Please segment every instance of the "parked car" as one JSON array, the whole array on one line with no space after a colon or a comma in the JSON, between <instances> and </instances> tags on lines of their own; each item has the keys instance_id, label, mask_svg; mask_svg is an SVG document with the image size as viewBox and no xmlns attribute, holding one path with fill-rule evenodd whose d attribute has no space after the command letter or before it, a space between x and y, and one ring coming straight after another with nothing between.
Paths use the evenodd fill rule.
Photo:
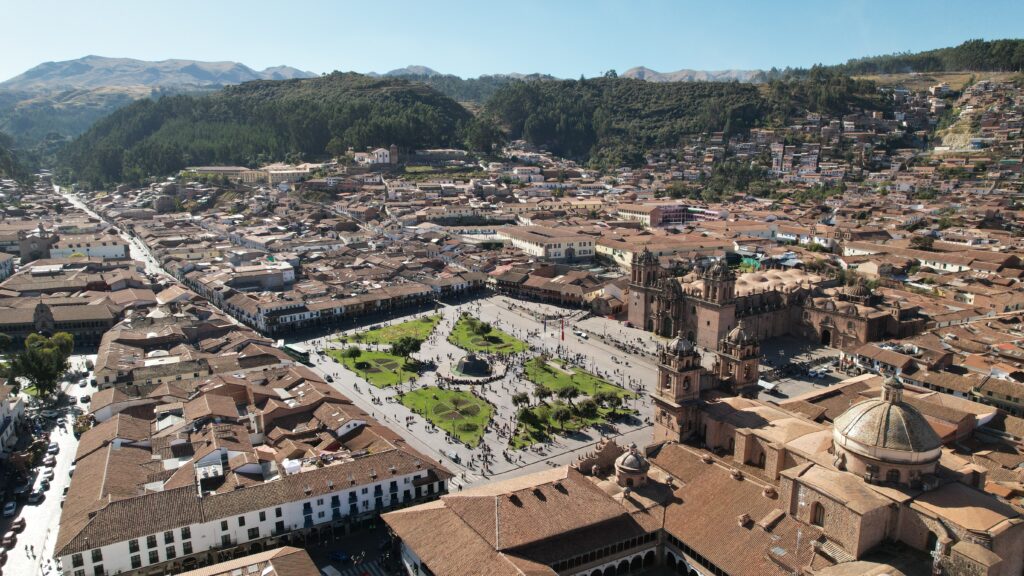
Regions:
<instances>
[{"instance_id":1,"label":"parked car","mask_svg":"<svg viewBox=\"0 0 1024 576\"><path fill-rule=\"evenodd\" d=\"M26 521L23 517L19 517L13 522L11 526L12 530L17 531L15 532L20 532L24 529L26 525Z\"/></svg>"},{"instance_id":2,"label":"parked car","mask_svg":"<svg viewBox=\"0 0 1024 576\"><path fill-rule=\"evenodd\" d=\"M17 537L14 531L9 531L5 533L2 539L2 544L4 548L13 548L16 542Z\"/></svg>"},{"instance_id":3,"label":"parked car","mask_svg":"<svg viewBox=\"0 0 1024 576\"><path fill-rule=\"evenodd\" d=\"M55 457L52 455L47 455L43 460L43 465L51 467L55 465L56 461Z\"/></svg>"},{"instance_id":4,"label":"parked car","mask_svg":"<svg viewBox=\"0 0 1024 576\"><path fill-rule=\"evenodd\" d=\"M6 562L7 558L7 554L6 550L2 549L0 549L0 564L4 564Z\"/></svg>"},{"instance_id":5,"label":"parked car","mask_svg":"<svg viewBox=\"0 0 1024 576\"><path fill-rule=\"evenodd\" d=\"M330 383L333 383L334 381L333 377L329 375L326 375L325 378L326 381Z\"/></svg>"},{"instance_id":6,"label":"parked car","mask_svg":"<svg viewBox=\"0 0 1024 576\"><path fill-rule=\"evenodd\" d=\"M41 472L40 477L47 481L53 479L55 475L53 468L44 468Z\"/></svg>"},{"instance_id":7,"label":"parked car","mask_svg":"<svg viewBox=\"0 0 1024 576\"><path fill-rule=\"evenodd\" d=\"M52 409L43 409L40 413L43 417L48 418L55 418L59 416L59 411Z\"/></svg>"},{"instance_id":8,"label":"parked car","mask_svg":"<svg viewBox=\"0 0 1024 576\"><path fill-rule=\"evenodd\" d=\"M88 381L87 379L83 379L79 381L79 387L83 388L87 387L88 383Z\"/></svg>"},{"instance_id":9,"label":"parked car","mask_svg":"<svg viewBox=\"0 0 1024 576\"><path fill-rule=\"evenodd\" d=\"M351 560L351 556L346 552L342 550L336 550L331 552L329 556L330 560L335 562L346 563Z\"/></svg>"},{"instance_id":10,"label":"parked car","mask_svg":"<svg viewBox=\"0 0 1024 576\"><path fill-rule=\"evenodd\" d=\"M17 503L13 501L9 501L4 504L2 513L3 517L12 517L16 514L17 510Z\"/></svg>"},{"instance_id":11,"label":"parked car","mask_svg":"<svg viewBox=\"0 0 1024 576\"><path fill-rule=\"evenodd\" d=\"M42 491L46 491L50 488L50 484L49 480L48 480L44 478L44 479L40 481L39 488Z\"/></svg>"},{"instance_id":12,"label":"parked car","mask_svg":"<svg viewBox=\"0 0 1024 576\"><path fill-rule=\"evenodd\" d=\"M48 446L47 453L50 454L54 454L52 455L58 454L60 450L59 445L55 442L50 442Z\"/></svg>"},{"instance_id":13,"label":"parked car","mask_svg":"<svg viewBox=\"0 0 1024 576\"><path fill-rule=\"evenodd\" d=\"M88 404L90 401L90 396L86 395L85 396L81 396L78 401L82 404Z\"/></svg>"},{"instance_id":14,"label":"parked car","mask_svg":"<svg viewBox=\"0 0 1024 576\"><path fill-rule=\"evenodd\" d=\"M33 491L28 498L28 502L31 504L36 504L42 501L45 497L45 493L41 491Z\"/></svg>"}]
</instances>

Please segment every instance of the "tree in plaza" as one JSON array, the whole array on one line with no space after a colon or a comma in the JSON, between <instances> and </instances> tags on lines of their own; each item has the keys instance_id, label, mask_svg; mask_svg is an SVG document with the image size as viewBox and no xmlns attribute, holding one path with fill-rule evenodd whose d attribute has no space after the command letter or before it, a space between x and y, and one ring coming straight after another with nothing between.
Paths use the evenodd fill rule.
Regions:
<instances>
[{"instance_id":1,"label":"tree in plaza","mask_svg":"<svg viewBox=\"0 0 1024 576\"><path fill-rule=\"evenodd\" d=\"M424 341L411 336L403 336L394 343L391 348L391 352L395 355L405 357L419 351Z\"/></svg>"},{"instance_id":2,"label":"tree in plaza","mask_svg":"<svg viewBox=\"0 0 1024 576\"><path fill-rule=\"evenodd\" d=\"M529 395L524 392L520 392L512 395L511 400L514 406L524 406L529 404Z\"/></svg>"},{"instance_id":3,"label":"tree in plaza","mask_svg":"<svg viewBox=\"0 0 1024 576\"><path fill-rule=\"evenodd\" d=\"M551 418L559 423L560 428L564 429L565 422L571 418L572 414L571 409L567 406L561 405L554 408L551 413Z\"/></svg>"},{"instance_id":4,"label":"tree in plaza","mask_svg":"<svg viewBox=\"0 0 1024 576\"><path fill-rule=\"evenodd\" d=\"M354 359L358 358L362 353L361 349L357 347L348 347L341 353L345 358Z\"/></svg>"},{"instance_id":5,"label":"tree in plaza","mask_svg":"<svg viewBox=\"0 0 1024 576\"><path fill-rule=\"evenodd\" d=\"M567 400L571 404L573 399L580 395L580 390L575 386L566 386L558 390L557 394L560 399Z\"/></svg>"},{"instance_id":6,"label":"tree in plaza","mask_svg":"<svg viewBox=\"0 0 1024 576\"><path fill-rule=\"evenodd\" d=\"M622 405L622 397L617 394L613 393L609 393L607 400L607 405L612 409L613 413Z\"/></svg>"},{"instance_id":7,"label":"tree in plaza","mask_svg":"<svg viewBox=\"0 0 1024 576\"><path fill-rule=\"evenodd\" d=\"M551 389L541 384L536 384L534 390L534 396L541 402L542 402L551 397L553 393Z\"/></svg>"},{"instance_id":8,"label":"tree in plaza","mask_svg":"<svg viewBox=\"0 0 1024 576\"><path fill-rule=\"evenodd\" d=\"M10 347L12 342L12 338L8 335L4 333L0 333L0 352L5 351Z\"/></svg>"},{"instance_id":9,"label":"tree in plaza","mask_svg":"<svg viewBox=\"0 0 1024 576\"><path fill-rule=\"evenodd\" d=\"M519 409L517 413L517 419L521 422L532 425L538 424L537 423L538 418L535 412L526 407L524 407Z\"/></svg>"},{"instance_id":10,"label":"tree in plaza","mask_svg":"<svg viewBox=\"0 0 1024 576\"><path fill-rule=\"evenodd\" d=\"M600 406L608 406L610 402L610 396L618 396L612 392L606 391L601 391L594 394L591 398Z\"/></svg>"},{"instance_id":11,"label":"tree in plaza","mask_svg":"<svg viewBox=\"0 0 1024 576\"><path fill-rule=\"evenodd\" d=\"M477 322L473 328L473 332L479 336L483 337L488 335L493 329L490 323L484 322Z\"/></svg>"},{"instance_id":12,"label":"tree in plaza","mask_svg":"<svg viewBox=\"0 0 1024 576\"><path fill-rule=\"evenodd\" d=\"M11 359L10 370L11 376L25 378L36 390L40 396L49 396L57 390L57 385L60 378L69 368L68 360L73 349L73 337L65 332L60 332L49 338L37 333L29 335L25 342L25 348Z\"/></svg>"},{"instance_id":13,"label":"tree in plaza","mask_svg":"<svg viewBox=\"0 0 1024 576\"><path fill-rule=\"evenodd\" d=\"M577 406L577 410L580 415L586 418L592 418L598 415L598 403L593 399L589 398L581 401Z\"/></svg>"}]
</instances>

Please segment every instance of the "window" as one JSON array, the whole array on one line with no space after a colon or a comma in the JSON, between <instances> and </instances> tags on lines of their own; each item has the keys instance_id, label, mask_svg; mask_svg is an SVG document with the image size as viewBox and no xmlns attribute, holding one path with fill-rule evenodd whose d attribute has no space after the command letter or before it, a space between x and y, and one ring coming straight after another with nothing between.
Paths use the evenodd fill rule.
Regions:
<instances>
[{"instance_id":1,"label":"window","mask_svg":"<svg viewBox=\"0 0 1024 576\"><path fill-rule=\"evenodd\" d=\"M133 555L130 559L132 569L136 569L140 568L142 564L140 555Z\"/></svg>"},{"instance_id":2,"label":"window","mask_svg":"<svg viewBox=\"0 0 1024 576\"><path fill-rule=\"evenodd\" d=\"M323 505L323 501L324 502L322 498L320 498L316 500L316 504L319 506Z\"/></svg>"},{"instance_id":3,"label":"window","mask_svg":"<svg viewBox=\"0 0 1024 576\"><path fill-rule=\"evenodd\" d=\"M282 508L278 507L275 510L275 517L279 518L282 517Z\"/></svg>"},{"instance_id":4,"label":"window","mask_svg":"<svg viewBox=\"0 0 1024 576\"><path fill-rule=\"evenodd\" d=\"M159 556L158 551L154 550L152 550L148 552L149 558L149 564L155 564L159 563Z\"/></svg>"},{"instance_id":5,"label":"window","mask_svg":"<svg viewBox=\"0 0 1024 576\"><path fill-rule=\"evenodd\" d=\"M94 568L94 576L105 576L105 572L102 564L97 564Z\"/></svg>"},{"instance_id":6,"label":"window","mask_svg":"<svg viewBox=\"0 0 1024 576\"><path fill-rule=\"evenodd\" d=\"M362 494L368 494L368 487L363 487L361 491Z\"/></svg>"},{"instance_id":7,"label":"window","mask_svg":"<svg viewBox=\"0 0 1024 576\"><path fill-rule=\"evenodd\" d=\"M887 471L886 481L894 483L898 483L900 480L900 474L899 470L895 469L891 469Z\"/></svg>"},{"instance_id":8,"label":"window","mask_svg":"<svg viewBox=\"0 0 1024 576\"><path fill-rule=\"evenodd\" d=\"M190 531L190 527L183 527L181 530L181 539L184 540L190 539L191 535Z\"/></svg>"},{"instance_id":9,"label":"window","mask_svg":"<svg viewBox=\"0 0 1024 576\"><path fill-rule=\"evenodd\" d=\"M186 541L182 543L183 550L183 554L186 555L192 554L193 550L191 542Z\"/></svg>"},{"instance_id":10,"label":"window","mask_svg":"<svg viewBox=\"0 0 1024 576\"><path fill-rule=\"evenodd\" d=\"M222 545L223 547L227 547L231 546L231 539L230 535L226 534L225 534L221 536Z\"/></svg>"},{"instance_id":11,"label":"window","mask_svg":"<svg viewBox=\"0 0 1024 576\"><path fill-rule=\"evenodd\" d=\"M811 516L811 524L818 526L823 526L824 522L824 507L820 503L816 502L812 505Z\"/></svg>"},{"instance_id":12,"label":"window","mask_svg":"<svg viewBox=\"0 0 1024 576\"><path fill-rule=\"evenodd\" d=\"M137 539L134 539L129 541L129 549L130 553L135 553L139 552L139 543Z\"/></svg>"},{"instance_id":13,"label":"window","mask_svg":"<svg viewBox=\"0 0 1024 576\"><path fill-rule=\"evenodd\" d=\"M176 550L174 546L167 546L165 550L166 554L166 558L169 560L175 558L176 556Z\"/></svg>"},{"instance_id":14,"label":"window","mask_svg":"<svg viewBox=\"0 0 1024 576\"><path fill-rule=\"evenodd\" d=\"M277 521L275 524L275 532L276 534L280 534L284 532L285 531L284 522L282 521Z\"/></svg>"},{"instance_id":15,"label":"window","mask_svg":"<svg viewBox=\"0 0 1024 576\"><path fill-rule=\"evenodd\" d=\"M259 521L261 522L266 521L266 512L264 511L260 511L259 514Z\"/></svg>"},{"instance_id":16,"label":"window","mask_svg":"<svg viewBox=\"0 0 1024 576\"><path fill-rule=\"evenodd\" d=\"M100 562L103 560L102 553L102 549L95 549L91 551L91 556L93 563Z\"/></svg>"},{"instance_id":17,"label":"window","mask_svg":"<svg viewBox=\"0 0 1024 576\"><path fill-rule=\"evenodd\" d=\"M228 525L228 521L224 520L222 521L221 522L221 530L225 531L229 529Z\"/></svg>"},{"instance_id":18,"label":"window","mask_svg":"<svg viewBox=\"0 0 1024 576\"><path fill-rule=\"evenodd\" d=\"M239 516L237 520L238 526L240 527L244 527L245 525L245 517L243 516Z\"/></svg>"},{"instance_id":19,"label":"window","mask_svg":"<svg viewBox=\"0 0 1024 576\"><path fill-rule=\"evenodd\" d=\"M72 556L72 567L79 567L83 566L84 562L82 554L79 553Z\"/></svg>"},{"instance_id":20,"label":"window","mask_svg":"<svg viewBox=\"0 0 1024 576\"><path fill-rule=\"evenodd\" d=\"M85 572L83 569L79 569L74 571L74 576L85 576Z\"/></svg>"},{"instance_id":21,"label":"window","mask_svg":"<svg viewBox=\"0 0 1024 576\"><path fill-rule=\"evenodd\" d=\"M174 535L173 531L166 531L164 534L164 540L165 544L170 544L174 542Z\"/></svg>"},{"instance_id":22,"label":"window","mask_svg":"<svg viewBox=\"0 0 1024 576\"><path fill-rule=\"evenodd\" d=\"M251 540L255 540L259 538L259 530L258 526L253 528L248 529L248 539Z\"/></svg>"}]
</instances>

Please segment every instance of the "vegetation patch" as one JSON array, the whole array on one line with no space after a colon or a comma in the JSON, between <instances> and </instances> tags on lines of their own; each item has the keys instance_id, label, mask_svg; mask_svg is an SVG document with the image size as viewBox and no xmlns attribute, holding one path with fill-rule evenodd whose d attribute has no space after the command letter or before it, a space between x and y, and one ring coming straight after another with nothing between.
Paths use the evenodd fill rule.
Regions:
<instances>
[{"instance_id":1,"label":"vegetation patch","mask_svg":"<svg viewBox=\"0 0 1024 576\"><path fill-rule=\"evenodd\" d=\"M524 366L526 376L528 380L536 385L543 386L555 393L569 387L574 387L579 390L581 396L595 397L601 393L613 394L623 399L636 397L635 393L613 384L584 370L578 368L566 367L561 360L549 360L543 356L537 356L526 362Z\"/></svg>"},{"instance_id":2,"label":"vegetation patch","mask_svg":"<svg viewBox=\"0 0 1024 576\"><path fill-rule=\"evenodd\" d=\"M449 342L463 349L471 352L494 353L517 353L526 351L529 347L526 343L468 314L463 314L456 324L448 338Z\"/></svg>"},{"instance_id":3,"label":"vegetation patch","mask_svg":"<svg viewBox=\"0 0 1024 576\"><path fill-rule=\"evenodd\" d=\"M357 333L350 336L340 337L339 341L343 342L352 341L361 343L393 345L400 339L405 337L412 338L422 341L428 338L441 319L441 315L432 315L418 318L397 324Z\"/></svg>"},{"instance_id":4,"label":"vegetation patch","mask_svg":"<svg viewBox=\"0 0 1024 576\"><path fill-rule=\"evenodd\" d=\"M425 418L439 428L444 430L462 442L471 446L476 446L482 438L487 425L490 421L493 409L489 403L468 392L431 387L417 389L401 396L402 404Z\"/></svg>"},{"instance_id":5,"label":"vegetation patch","mask_svg":"<svg viewBox=\"0 0 1024 576\"><path fill-rule=\"evenodd\" d=\"M406 358L385 351L368 351L355 348L348 348L343 350L333 349L326 351L327 355L364 379L372 385L379 388L384 388L405 382L411 377L416 376L416 371L406 370Z\"/></svg>"}]
</instances>

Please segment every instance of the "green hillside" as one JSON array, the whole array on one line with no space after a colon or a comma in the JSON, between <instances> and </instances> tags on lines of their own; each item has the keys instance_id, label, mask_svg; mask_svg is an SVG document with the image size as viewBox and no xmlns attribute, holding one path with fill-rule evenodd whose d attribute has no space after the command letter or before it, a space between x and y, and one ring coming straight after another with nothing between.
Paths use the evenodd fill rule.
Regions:
<instances>
[{"instance_id":1,"label":"green hillside","mask_svg":"<svg viewBox=\"0 0 1024 576\"><path fill-rule=\"evenodd\" d=\"M252 165L269 160L316 159L343 152L348 148L396 144L402 149L458 145L460 130L470 119L470 114L453 100L424 85L388 78L376 79L352 73L335 73L321 77L301 80L257 81L229 87L208 96L183 95L137 101L101 120L65 148L59 156L60 175L96 186L114 182L138 181L150 175L166 175L190 164L231 164Z\"/></svg>"}]
</instances>

